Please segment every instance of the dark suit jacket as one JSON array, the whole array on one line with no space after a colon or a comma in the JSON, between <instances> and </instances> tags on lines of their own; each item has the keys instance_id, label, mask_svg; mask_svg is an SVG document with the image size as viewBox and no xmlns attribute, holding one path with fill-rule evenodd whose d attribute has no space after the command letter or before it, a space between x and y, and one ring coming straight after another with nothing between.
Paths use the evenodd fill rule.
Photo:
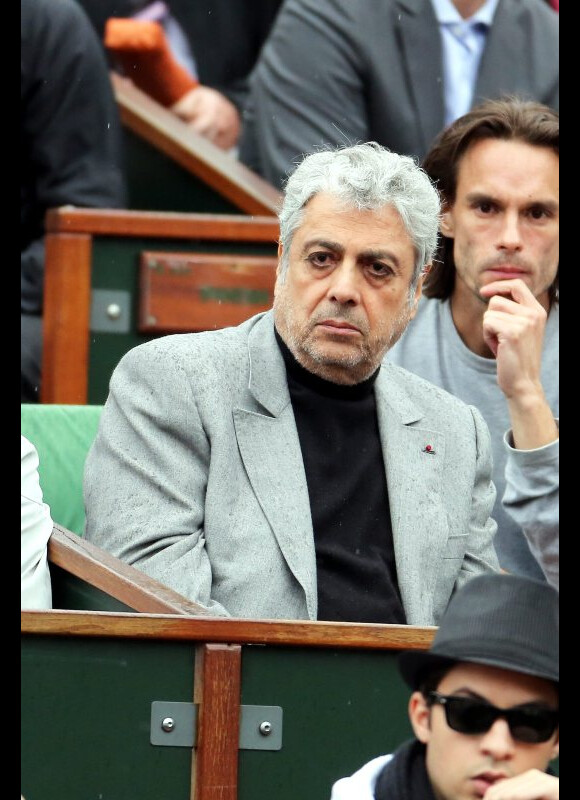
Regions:
<instances>
[{"instance_id":1,"label":"dark suit jacket","mask_svg":"<svg viewBox=\"0 0 580 800\"><path fill-rule=\"evenodd\" d=\"M21 96L20 129L22 158L20 171L21 187L21 312L38 315L42 309L44 262L44 220L47 209L68 204L84 207L122 207L126 201L121 142L121 124L102 51L85 14L73 0L55 3L50 0L21 0Z\"/></svg>"},{"instance_id":2,"label":"dark suit jacket","mask_svg":"<svg viewBox=\"0 0 580 800\"><path fill-rule=\"evenodd\" d=\"M278 187L300 155L321 147L375 140L395 151L422 159L444 123L442 52L437 23L430 0L288 0L282 7L254 72L240 147L240 159ZM557 108L559 103L558 16L543 0L500 0L481 62L474 102L514 92Z\"/></svg>"}]
</instances>

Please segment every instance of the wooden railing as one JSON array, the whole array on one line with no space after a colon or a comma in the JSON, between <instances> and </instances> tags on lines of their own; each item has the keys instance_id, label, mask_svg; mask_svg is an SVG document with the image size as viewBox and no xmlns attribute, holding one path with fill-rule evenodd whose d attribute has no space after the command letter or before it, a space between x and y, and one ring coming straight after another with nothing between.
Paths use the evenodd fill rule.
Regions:
<instances>
[{"instance_id":1,"label":"wooden railing","mask_svg":"<svg viewBox=\"0 0 580 800\"><path fill-rule=\"evenodd\" d=\"M112 72L111 79L123 126L173 160L189 173L230 201L241 212L257 215L276 215L281 198L279 190L246 167L234 157L218 148L206 139L193 131L171 111L161 105L134 85L129 79Z\"/></svg>"},{"instance_id":2,"label":"wooden railing","mask_svg":"<svg viewBox=\"0 0 580 800\"><path fill-rule=\"evenodd\" d=\"M112 368L124 352L147 338L146 333L162 331L154 326L147 331L139 327L140 288L139 277L143 254L148 251L179 251L183 253L212 253L209 260L221 254L233 261L232 254L247 265L247 254L255 253L260 264L268 255L267 286L260 284L262 297L265 288L272 292L279 223L275 217L161 212L77 209L66 207L48 211L46 218L45 286L41 399L43 403L102 404L106 398L106 389ZM91 309L96 289L118 290L130 299L125 330L102 334L91 327ZM101 391L90 393L89 376L90 364L100 371ZM210 319L206 314L204 325L219 327L229 323L229 317ZM105 351L91 359L91 351L100 341ZM254 303L254 307L247 303L247 317L261 309L262 305ZM171 319L164 315L163 330L172 330ZM193 312L191 330L198 329ZM214 297L213 306L220 308ZM216 270L216 278L223 282Z\"/></svg>"}]
</instances>

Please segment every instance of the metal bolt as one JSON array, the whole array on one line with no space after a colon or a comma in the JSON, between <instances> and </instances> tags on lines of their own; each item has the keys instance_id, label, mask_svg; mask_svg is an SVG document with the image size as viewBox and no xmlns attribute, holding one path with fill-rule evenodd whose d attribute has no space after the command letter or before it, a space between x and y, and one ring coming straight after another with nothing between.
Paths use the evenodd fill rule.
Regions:
<instances>
[{"instance_id":1,"label":"metal bolt","mask_svg":"<svg viewBox=\"0 0 580 800\"><path fill-rule=\"evenodd\" d=\"M167 717L162 720L161 724L161 728L166 732L171 732L173 729L175 725L173 718L169 717Z\"/></svg>"},{"instance_id":2,"label":"metal bolt","mask_svg":"<svg viewBox=\"0 0 580 800\"><path fill-rule=\"evenodd\" d=\"M263 721L259 726L259 730L260 734L264 736L268 736L271 734L272 730L272 724L268 721Z\"/></svg>"},{"instance_id":3,"label":"metal bolt","mask_svg":"<svg viewBox=\"0 0 580 800\"><path fill-rule=\"evenodd\" d=\"M107 316L112 320L116 320L121 316L122 310L120 306L116 303L112 303L107 306Z\"/></svg>"}]
</instances>

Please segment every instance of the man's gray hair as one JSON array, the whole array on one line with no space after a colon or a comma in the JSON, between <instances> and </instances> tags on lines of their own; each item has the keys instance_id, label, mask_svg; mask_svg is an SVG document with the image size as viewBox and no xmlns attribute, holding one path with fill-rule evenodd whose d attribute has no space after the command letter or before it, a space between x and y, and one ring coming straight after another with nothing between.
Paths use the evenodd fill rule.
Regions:
<instances>
[{"instance_id":1,"label":"man's gray hair","mask_svg":"<svg viewBox=\"0 0 580 800\"><path fill-rule=\"evenodd\" d=\"M288 268L290 247L293 235L302 222L305 206L312 197L322 192L329 193L344 202L346 207L362 210L377 210L391 205L398 213L413 243L416 256L411 289L414 289L425 266L431 263L437 246L440 209L439 196L428 176L412 158L394 153L375 142L368 142L352 146L316 152L305 156L287 181L281 209L279 213L280 241L283 247L279 278L283 282Z\"/></svg>"}]
</instances>

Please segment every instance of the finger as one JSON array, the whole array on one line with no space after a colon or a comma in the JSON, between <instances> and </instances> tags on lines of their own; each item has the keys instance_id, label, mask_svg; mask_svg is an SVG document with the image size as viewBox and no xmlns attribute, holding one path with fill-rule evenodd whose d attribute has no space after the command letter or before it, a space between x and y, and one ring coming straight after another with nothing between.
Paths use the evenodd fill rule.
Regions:
<instances>
[{"instance_id":1,"label":"finger","mask_svg":"<svg viewBox=\"0 0 580 800\"><path fill-rule=\"evenodd\" d=\"M499 341L497 335L492 331L488 329L483 329L483 338L485 343L495 358L497 358L497 356L499 345Z\"/></svg>"},{"instance_id":2,"label":"finger","mask_svg":"<svg viewBox=\"0 0 580 800\"><path fill-rule=\"evenodd\" d=\"M196 118L191 124L192 129L199 134L212 141L217 134L217 130L211 119L205 115Z\"/></svg>"},{"instance_id":3,"label":"finger","mask_svg":"<svg viewBox=\"0 0 580 800\"><path fill-rule=\"evenodd\" d=\"M496 294L491 297L489 301L486 313L490 311L526 317L533 319L537 314L538 308L542 308L539 304L535 305L521 303L512 298Z\"/></svg>"},{"instance_id":4,"label":"finger","mask_svg":"<svg viewBox=\"0 0 580 800\"><path fill-rule=\"evenodd\" d=\"M530 327L525 319L520 316L502 313L497 313L488 310L484 316L482 325L484 334L488 333L515 340L529 335Z\"/></svg>"},{"instance_id":5,"label":"finger","mask_svg":"<svg viewBox=\"0 0 580 800\"><path fill-rule=\"evenodd\" d=\"M486 284L480 288L480 294L485 297L491 297L495 295L507 295L512 297L515 302L532 305L538 303L532 292L521 278L514 279L496 281Z\"/></svg>"},{"instance_id":6,"label":"finger","mask_svg":"<svg viewBox=\"0 0 580 800\"><path fill-rule=\"evenodd\" d=\"M482 328L483 337L485 342L495 357L497 357L499 348L501 344L511 342L513 346L523 341L528 342L530 329L525 320L515 315L501 313L497 313L488 311L484 316Z\"/></svg>"},{"instance_id":7,"label":"finger","mask_svg":"<svg viewBox=\"0 0 580 800\"><path fill-rule=\"evenodd\" d=\"M501 312L490 311L488 310L484 316L483 321L483 327L491 327L495 329L518 330L525 330L527 327L522 319L518 316Z\"/></svg>"}]
</instances>

